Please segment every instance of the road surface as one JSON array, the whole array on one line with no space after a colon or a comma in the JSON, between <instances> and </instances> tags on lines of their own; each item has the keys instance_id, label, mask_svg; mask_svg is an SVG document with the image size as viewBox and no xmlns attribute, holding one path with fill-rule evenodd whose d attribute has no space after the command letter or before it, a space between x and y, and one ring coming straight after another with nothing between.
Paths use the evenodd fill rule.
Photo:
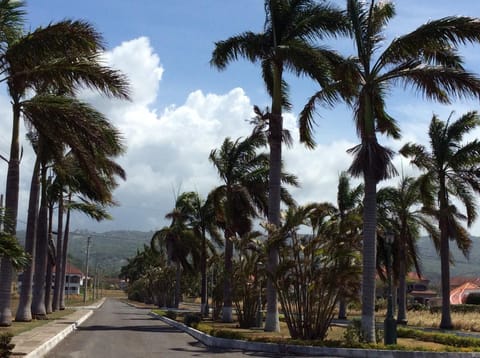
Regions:
<instances>
[{"instance_id":1,"label":"road surface","mask_svg":"<svg viewBox=\"0 0 480 358\"><path fill-rule=\"evenodd\" d=\"M117 358L176 357L213 357L218 358L277 357L270 354L236 351L228 351L212 350L206 347L187 334L149 316L149 310L143 309L137 309L115 299L107 299L103 306L99 309L73 333L55 347L46 357L94 358L99 357L104 358L113 357Z\"/></svg>"}]
</instances>

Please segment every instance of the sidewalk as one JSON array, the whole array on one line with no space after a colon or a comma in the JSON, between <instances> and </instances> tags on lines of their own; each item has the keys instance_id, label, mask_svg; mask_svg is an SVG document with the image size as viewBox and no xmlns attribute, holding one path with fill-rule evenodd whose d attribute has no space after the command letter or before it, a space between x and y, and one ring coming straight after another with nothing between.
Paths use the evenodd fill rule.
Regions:
<instances>
[{"instance_id":1,"label":"sidewalk","mask_svg":"<svg viewBox=\"0 0 480 358\"><path fill-rule=\"evenodd\" d=\"M84 322L93 312L93 310L98 308L105 302L105 297L96 305L76 308L75 312L60 319L58 319L41 326L25 332L13 337L12 342L15 346L13 350L13 357L21 356L27 358L35 358L42 357L63 339L75 330L77 326Z\"/></svg>"}]
</instances>

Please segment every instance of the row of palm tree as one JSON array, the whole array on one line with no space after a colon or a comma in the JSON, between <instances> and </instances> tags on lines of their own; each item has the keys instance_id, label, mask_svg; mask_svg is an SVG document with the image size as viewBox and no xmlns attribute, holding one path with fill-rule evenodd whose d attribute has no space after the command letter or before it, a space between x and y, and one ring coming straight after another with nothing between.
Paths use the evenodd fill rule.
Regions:
<instances>
[{"instance_id":1,"label":"row of palm tree","mask_svg":"<svg viewBox=\"0 0 480 358\"><path fill-rule=\"evenodd\" d=\"M228 307L221 320L231 321L232 307L228 305L234 301L241 325L251 326L254 312L258 309L256 297L261 293L262 272L261 267L271 242L261 239L261 235L252 229L252 220L259 217L251 205L254 197L264 198L268 189L264 177L251 170L253 161L262 163L260 172L268 172L268 164L257 151L262 147L251 143L260 132L254 130L252 136L234 142L227 138L220 149L212 151L210 158L216 158L215 164L226 183L212 190L205 202L194 192L185 192L179 195L173 211L166 216L172 219L172 224L156 233L152 239L152 247L159 247L156 252L167 253L177 270L175 304L180 303L180 270L187 270L191 273L200 267L201 277L202 313L206 315L206 269L222 247L218 230L233 227L230 235L225 235L223 279L223 308ZM396 187L383 187L378 191L376 209L378 213L376 275L386 280L385 239L389 231L395 235L393 272L398 292L398 322L407 323L407 273L414 269L421 277L421 261L416 246L422 229L426 230L439 252L442 262L442 276L449 275L449 248L446 256L442 244L442 220L441 200L434 200L445 196L442 190L447 189L449 221L455 223L451 236L467 256L471 241L460 221L466 218L469 225L476 213L473 203L473 193L479 186L480 154L477 140L463 143L464 136L480 125L479 116L471 111L452 122L443 122L434 115L429 132L431 153L423 146L409 143L402 148L401 154L412 158L412 162L426 172L416 178L403 176ZM266 228L280 249L280 267L273 275L268 274L280 294L282 308L289 316L289 328L296 337L318 338L317 332L324 332L332 317L332 303L339 304L339 318L346 318L346 306L349 300L355 301L360 291L358 284L359 260L362 249L361 241L364 185L352 187L347 172L342 172L339 177L336 206L328 203L315 203L298 207L291 199L278 227L266 224ZM312 276L307 269L315 262L329 262L324 271L340 269L340 273L329 275L330 281L318 272ZM441 326L445 327L445 320L450 320L449 287L442 284L442 296L444 301ZM312 325L298 326L294 317L303 315L309 310L309 316L322 317L312 321ZM324 292L318 294L317 301L303 296L301 287L317 287ZM466 205L467 215L463 216L451 200L457 196ZM312 235L297 234L301 226L312 228ZM445 173L448 184L445 188L441 187L440 173ZM228 206L227 188L231 193L236 205ZM196 227L209 227L202 236ZM328 257L314 257L320 252L328 252ZM299 289L299 297L294 298L290 293ZM318 311L320 302L327 311ZM302 300L314 306L305 307ZM330 297L323 302L319 297ZM292 277L297 277L293 287ZM305 259L313 260L308 264Z\"/></svg>"},{"instance_id":2,"label":"row of palm tree","mask_svg":"<svg viewBox=\"0 0 480 358\"><path fill-rule=\"evenodd\" d=\"M262 33L245 32L216 43L211 64L222 70L231 62L241 57L261 65L263 79L272 101L272 109L268 117L268 140L270 148L269 164L268 218L270 225L280 226L280 175L282 140L282 109L289 109L288 86L283 77L284 70L313 78L321 88L308 102L300 116L300 138L309 148L314 146L313 132L315 103L331 105L342 100L352 107L357 131L362 143L350 150L355 157L349 170L353 175L363 177L365 187L363 217L362 328L368 341L375 341L374 322L377 215L376 207L377 183L396 174L391 161L394 152L378 143L377 132L398 140L401 133L396 121L386 110L386 99L390 89L397 84L409 86L429 99L449 104L452 99L462 97L480 98L480 78L464 68L458 45L480 42L480 21L469 17L448 17L428 22L409 33L396 38L389 43L385 42L386 25L396 15L393 2L347 0L346 9L342 10L324 2L318 3L312 0L265 0L265 27ZM349 36L353 41L357 51L356 55L345 57L318 44L318 40L341 35ZM279 330L276 292L269 279L266 331ZM278 248L272 245L269 252L268 271L273 274L278 262ZM448 321L441 325L448 328Z\"/></svg>"},{"instance_id":3,"label":"row of palm tree","mask_svg":"<svg viewBox=\"0 0 480 358\"><path fill-rule=\"evenodd\" d=\"M113 203L112 191L116 184L116 176L124 177L124 171L113 159L124 151L120 134L101 113L76 98L76 94L80 88L94 89L107 96L128 99L128 83L123 74L102 64L100 57L104 47L101 34L85 21L64 20L29 32L24 31L25 4L21 1L1 0L0 5L0 51L1 81L6 83L12 104L12 136L7 175L4 230L10 236L16 236L18 208L20 157L20 118L27 124L28 136L36 155L32 176L27 225L26 250L32 260L25 271L19 308L16 317L18 321L29 321L33 316L43 316L51 309L50 290L45 290L52 285L47 281L54 255L52 234L53 208L58 202L57 261L57 283L53 306L57 309L64 304L61 278L65 275L66 252L72 197L79 194L88 199L80 206L91 209L100 204L98 213L102 217L103 207ZM0 267L0 325L7 326L13 321L10 306L11 289L13 276L12 263L9 257L3 255ZM66 209L67 217L64 229L62 218Z\"/></svg>"}]
</instances>

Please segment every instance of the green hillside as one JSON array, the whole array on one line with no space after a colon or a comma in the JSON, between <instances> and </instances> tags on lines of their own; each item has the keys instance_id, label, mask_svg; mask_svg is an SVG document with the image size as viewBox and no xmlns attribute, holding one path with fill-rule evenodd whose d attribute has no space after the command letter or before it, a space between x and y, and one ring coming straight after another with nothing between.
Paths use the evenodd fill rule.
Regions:
<instances>
[{"instance_id":1,"label":"green hillside","mask_svg":"<svg viewBox=\"0 0 480 358\"><path fill-rule=\"evenodd\" d=\"M86 230L72 232L69 244L69 255L73 264L82 269L84 267L87 239L90 235L91 239L90 256L90 270L94 270L96 266L110 276L117 276L121 267L127 263L127 259L135 256L136 252L145 244L149 245L153 232L131 231L112 231L100 233L91 232ZM456 263L451 266L451 276L480 276L480 237L473 237L473 245L469 259L465 258L458 249L452 247L452 255ZM440 262L439 257L432 244L429 238L423 236L418 243L419 250L423 275L435 283L440 281ZM23 242L24 232L19 232L19 239Z\"/></svg>"},{"instance_id":2,"label":"green hillside","mask_svg":"<svg viewBox=\"0 0 480 358\"><path fill-rule=\"evenodd\" d=\"M480 237L472 237L473 243L469 257L465 258L452 242L450 246L454 263L451 267L451 277L458 276L471 276L480 277ZM440 259L431 241L428 237L422 237L418 243L418 247L420 255L422 270L423 270L422 274L434 282L440 282Z\"/></svg>"}]
</instances>

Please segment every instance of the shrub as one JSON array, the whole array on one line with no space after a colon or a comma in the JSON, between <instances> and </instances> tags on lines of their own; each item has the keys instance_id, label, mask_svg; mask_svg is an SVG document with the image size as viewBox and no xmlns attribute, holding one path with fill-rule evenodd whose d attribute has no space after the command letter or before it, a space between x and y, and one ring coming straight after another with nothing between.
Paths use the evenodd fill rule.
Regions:
<instances>
[{"instance_id":1,"label":"shrub","mask_svg":"<svg viewBox=\"0 0 480 358\"><path fill-rule=\"evenodd\" d=\"M196 328L197 328L199 323L200 323L202 318L200 318L202 317L198 314L189 313L184 316L184 324L189 327Z\"/></svg>"},{"instance_id":2,"label":"shrub","mask_svg":"<svg viewBox=\"0 0 480 358\"><path fill-rule=\"evenodd\" d=\"M245 337L242 333L235 331L219 329L213 329L210 331L210 335L218 338L235 339L240 340L245 339Z\"/></svg>"},{"instance_id":3,"label":"shrub","mask_svg":"<svg viewBox=\"0 0 480 358\"><path fill-rule=\"evenodd\" d=\"M14 335L8 332L0 334L0 358L6 358L11 356L13 348L16 346L10 342L12 341L13 336Z\"/></svg>"},{"instance_id":4,"label":"shrub","mask_svg":"<svg viewBox=\"0 0 480 358\"><path fill-rule=\"evenodd\" d=\"M177 319L177 312L169 310L168 310L165 315L166 317L170 319L175 320Z\"/></svg>"},{"instance_id":5,"label":"shrub","mask_svg":"<svg viewBox=\"0 0 480 358\"><path fill-rule=\"evenodd\" d=\"M355 347L362 343L366 343L367 342L364 335L362 328L360 319L352 319L351 323L347 327L344 333L344 337L346 346L351 347ZM375 329L376 342L381 342L383 339L383 335L381 329Z\"/></svg>"},{"instance_id":6,"label":"shrub","mask_svg":"<svg viewBox=\"0 0 480 358\"><path fill-rule=\"evenodd\" d=\"M474 304L462 304L458 305L452 305L450 306L452 314L453 313L480 313L480 305ZM441 306L433 306L435 307L431 307L430 311L433 313L440 313L442 308Z\"/></svg>"},{"instance_id":7,"label":"shrub","mask_svg":"<svg viewBox=\"0 0 480 358\"><path fill-rule=\"evenodd\" d=\"M412 329L398 328L397 331L398 337L418 339L424 341L437 343L455 347L480 347L480 339L471 337L466 337L458 336L454 334L449 334L430 332L426 332Z\"/></svg>"}]
</instances>

